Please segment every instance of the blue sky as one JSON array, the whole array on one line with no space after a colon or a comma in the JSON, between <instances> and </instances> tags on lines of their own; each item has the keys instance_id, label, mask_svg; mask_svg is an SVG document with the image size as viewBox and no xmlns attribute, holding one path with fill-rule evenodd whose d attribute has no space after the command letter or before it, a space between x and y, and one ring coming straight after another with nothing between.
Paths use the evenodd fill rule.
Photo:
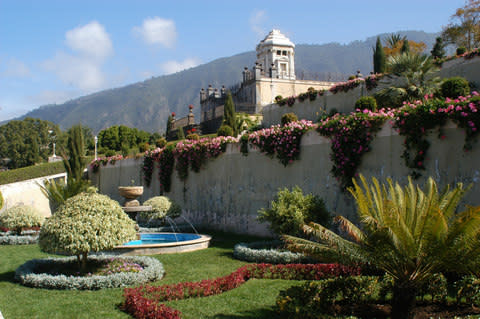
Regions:
<instances>
[{"instance_id":1,"label":"blue sky","mask_svg":"<svg viewBox=\"0 0 480 319\"><path fill-rule=\"evenodd\" d=\"M251 50L273 28L279 29L297 44L320 44L332 42L347 43L356 40L363 40L378 33L406 30L422 30L428 32L440 32L456 9L464 5L464 0L414 0L392 1L388 0L298 1L225 1L99 0L0 0L0 121L19 116L41 105L52 103L62 103L67 100L105 89L122 86L156 76L172 73L217 59Z\"/></svg>"}]
</instances>

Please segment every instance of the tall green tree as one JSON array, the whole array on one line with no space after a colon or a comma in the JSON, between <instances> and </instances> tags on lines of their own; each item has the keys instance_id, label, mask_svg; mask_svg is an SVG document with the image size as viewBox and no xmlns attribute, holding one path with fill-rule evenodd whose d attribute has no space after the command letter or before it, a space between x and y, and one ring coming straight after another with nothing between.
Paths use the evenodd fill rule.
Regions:
<instances>
[{"instance_id":1,"label":"tall green tree","mask_svg":"<svg viewBox=\"0 0 480 319\"><path fill-rule=\"evenodd\" d=\"M385 71L385 66L386 60L385 53L383 47L381 43L380 37L377 37L376 45L374 49L373 50L373 57L374 73L384 73Z\"/></svg>"},{"instance_id":2,"label":"tall green tree","mask_svg":"<svg viewBox=\"0 0 480 319\"><path fill-rule=\"evenodd\" d=\"M445 48L444 50L445 45L444 45L442 37L438 37L437 36L436 41L431 51L431 54L432 58L436 59L443 58L445 55Z\"/></svg>"},{"instance_id":3,"label":"tall green tree","mask_svg":"<svg viewBox=\"0 0 480 319\"><path fill-rule=\"evenodd\" d=\"M184 140L185 138L185 134L183 128L184 127L179 127L177 133L177 139L180 140Z\"/></svg>"},{"instance_id":4,"label":"tall green tree","mask_svg":"<svg viewBox=\"0 0 480 319\"><path fill-rule=\"evenodd\" d=\"M68 132L67 150L63 152L63 161L67 174L67 179L72 179L78 181L82 179L86 166L85 147L82 126L80 124L73 126Z\"/></svg>"},{"instance_id":5,"label":"tall green tree","mask_svg":"<svg viewBox=\"0 0 480 319\"><path fill-rule=\"evenodd\" d=\"M404 54L402 53L410 53L410 49L409 42L406 38L403 41L402 48L401 46L400 53Z\"/></svg>"},{"instance_id":6,"label":"tall green tree","mask_svg":"<svg viewBox=\"0 0 480 319\"><path fill-rule=\"evenodd\" d=\"M171 113L168 117L167 122L165 136L167 139L169 136L169 135L173 128L173 117Z\"/></svg>"},{"instance_id":7,"label":"tall green tree","mask_svg":"<svg viewBox=\"0 0 480 319\"><path fill-rule=\"evenodd\" d=\"M445 42L449 44L454 44L458 47L465 47L470 50L480 45L480 0L468 0L464 7L458 8L455 13L451 16L449 24L442 29L442 37Z\"/></svg>"},{"instance_id":8,"label":"tall green tree","mask_svg":"<svg viewBox=\"0 0 480 319\"><path fill-rule=\"evenodd\" d=\"M318 241L312 241L290 236L284 236L289 249L303 252L326 261L348 264L369 263L391 275L393 279L392 312L391 319L406 319L414 317L412 312L420 285L432 275L441 272L472 273L478 270L480 247L480 207L468 207L464 212L456 213L456 208L467 190L460 182L454 189L440 193L434 180L429 177L424 191L410 180L404 188L388 179L382 186L374 177L370 186L362 175L360 185L354 180L354 187L349 189L356 202L361 228L340 215L336 219L349 238L342 237L317 223L304 226L304 231Z\"/></svg>"},{"instance_id":9,"label":"tall green tree","mask_svg":"<svg viewBox=\"0 0 480 319\"><path fill-rule=\"evenodd\" d=\"M224 109L223 124L229 126L233 129L235 137L238 134L236 122L236 116L235 107L232 96L230 92L228 92L227 95L224 106Z\"/></svg>"}]
</instances>

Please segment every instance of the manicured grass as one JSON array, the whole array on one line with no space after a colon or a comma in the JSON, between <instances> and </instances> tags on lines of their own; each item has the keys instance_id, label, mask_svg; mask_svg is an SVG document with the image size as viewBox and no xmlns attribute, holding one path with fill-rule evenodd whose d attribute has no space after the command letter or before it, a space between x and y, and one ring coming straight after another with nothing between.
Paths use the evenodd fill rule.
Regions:
<instances>
[{"instance_id":1,"label":"manicured grass","mask_svg":"<svg viewBox=\"0 0 480 319\"><path fill-rule=\"evenodd\" d=\"M42 258L48 255L40 251L37 245L27 245L23 246L0 246L0 310L6 319L13 318L130 318L130 316L118 309L118 305L123 301L123 289L108 289L96 291L71 291L36 289L22 286L13 280L15 269L26 261L35 258ZM203 298L194 298L167 303L167 305L180 310L185 318L270 318L275 317L272 308L279 291L300 283L296 281L272 280L259 280L253 279L238 288L220 295ZM249 242L259 240L255 237L207 232L214 237L210 249L189 253L153 256L163 262L166 272L165 277L153 284L158 285L188 281L196 281L226 275L247 263L232 258L233 245L239 242Z\"/></svg>"}]
</instances>

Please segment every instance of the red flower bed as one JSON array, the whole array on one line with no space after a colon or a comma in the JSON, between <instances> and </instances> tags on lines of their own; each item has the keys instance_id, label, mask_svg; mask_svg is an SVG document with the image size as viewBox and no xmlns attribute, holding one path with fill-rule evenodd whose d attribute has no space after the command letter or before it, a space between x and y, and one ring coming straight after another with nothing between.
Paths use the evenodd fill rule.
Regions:
<instances>
[{"instance_id":1,"label":"red flower bed","mask_svg":"<svg viewBox=\"0 0 480 319\"><path fill-rule=\"evenodd\" d=\"M199 282L190 282L158 286L142 286L135 288L125 288L124 293L125 301L123 305L123 309L135 317L140 319L153 318L180 318L180 312L158 303L162 301L179 300L194 297L202 297L220 294L238 287L251 278L262 279L309 280L318 280L326 278L341 276L360 275L361 272L359 267L351 267L335 264L294 264L282 265L260 264L249 264L238 269L229 275L212 279L203 280Z\"/></svg>"}]
</instances>

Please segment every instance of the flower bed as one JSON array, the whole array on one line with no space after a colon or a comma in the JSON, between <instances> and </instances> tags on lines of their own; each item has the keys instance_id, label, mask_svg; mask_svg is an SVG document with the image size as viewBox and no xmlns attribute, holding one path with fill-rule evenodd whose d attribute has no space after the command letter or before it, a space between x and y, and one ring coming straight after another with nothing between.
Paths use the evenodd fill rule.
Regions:
<instances>
[{"instance_id":1,"label":"flower bed","mask_svg":"<svg viewBox=\"0 0 480 319\"><path fill-rule=\"evenodd\" d=\"M33 229L28 229L22 231L21 235L16 235L16 233L6 228L0 227L0 245L19 245L34 244L38 243L39 228L37 227Z\"/></svg>"},{"instance_id":2,"label":"flower bed","mask_svg":"<svg viewBox=\"0 0 480 319\"><path fill-rule=\"evenodd\" d=\"M162 278L164 274L163 264L155 258L147 257L136 257L122 257L120 259L139 264L144 269L139 272L119 272L107 275L78 276L52 275L44 273L36 273L36 269L71 263L77 260L75 257L57 258L33 259L25 263L18 268L15 273L15 279L23 285L36 288L57 289L88 290L95 290L109 288L125 287L130 285L141 284ZM89 260L93 259L97 261L106 260L117 257L107 256L90 256Z\"/></svg>"},{"instance_id":3,"label":"flower bed","mask_svg":"<svg viewBox=\"0 0 480 319\"><path fill-rule=\"evenodd\" d=\"M90 164L90 166L92 170L94 173L98 172L100 165L106 166L108 164L115 164L116 161L122 160L125 158L121 155L113 155L115 156L105 157L100 157L91 161Z\"/></svg>"},{"instance_id":4,"label":"flower bed","mask_svg":"<svg viewBox=\"0 0 480 319\"><path fill-rule=\"evenodd\" d=\"M311 259L300 253L293 253L289 251L284 251L277 249L283 243L280 241L262 241L247 244L245 243L240 243L234 246L233 256L237 259L250 262L278 264L301 263L308 263L313 261Z\"/></svg>"},{"instance_id":5,"label":"flower bed","mask_svg":"<svg viewBox=\"0 0 480 319\"><path fill-rule=\"evenodd\" d=\"M248 149L245 145L249 143L259 148L264 153L272 157L276 154L281 163L285 166L291 163L295 160L299 158L300 150L301 138L307 131L316 127L311 121L301 120L302 121L292 122L284 126L277 125L242 136L241 140L243 145L241 149L244 155L248 154Z\"/></svg>"},{"instance_id":6,"label":"flower bed","mask_svg":"<svg viewBox=\"0 0 480 319\"><path fill-rule=\"evenodd\" d=\"M132 315L136 318L180 318L180 312L158 303L162 301L179 300L194 297L204 297L219 294L237 288L251 278L262 279L308 280L317 280L334 277L356 275L360 275L360 268L356 267L349 267L336 264L296 264L282 265L260 264L252 264L241 267L229 275L213 279L204 280L199 282L190 282L158 286L142 286L135 288L126 288L124 291L125 300L122 306L124 310Z\"/></svg>"}]
</instances>

